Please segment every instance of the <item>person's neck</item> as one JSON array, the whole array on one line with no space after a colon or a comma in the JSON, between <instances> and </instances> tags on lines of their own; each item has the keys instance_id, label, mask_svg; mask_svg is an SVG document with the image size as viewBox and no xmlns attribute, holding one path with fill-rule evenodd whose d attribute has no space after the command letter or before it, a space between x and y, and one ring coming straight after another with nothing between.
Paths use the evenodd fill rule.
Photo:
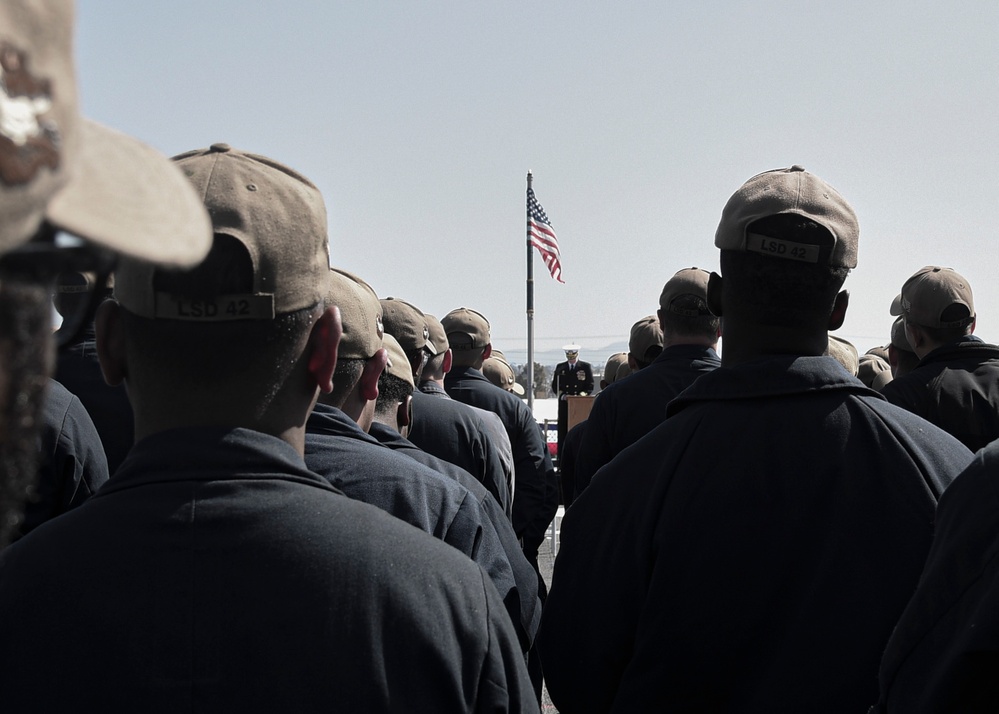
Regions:
<instances>
[{"instance_id":1,"label":"person's neck","mask_svg":"<svg viewBox=\"0 0 999 714\"><path fill-rule=\"evenodd\" d=\"M828 333L824 331L799 331L770 326L747 325L725 321L724 345L721 357L722 366L729 367L774 355L822 356L826 351L828 346Z\"/></svg>"}]
</instances>

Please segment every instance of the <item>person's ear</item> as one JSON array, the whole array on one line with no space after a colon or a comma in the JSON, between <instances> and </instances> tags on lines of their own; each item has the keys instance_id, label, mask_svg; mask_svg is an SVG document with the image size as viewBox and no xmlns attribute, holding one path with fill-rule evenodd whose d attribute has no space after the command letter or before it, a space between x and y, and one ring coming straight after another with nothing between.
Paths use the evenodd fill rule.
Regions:
<instances>
[{"instance_id":1,"label":"person's ear","mask_svg":"<svg viewBox=\"0 0 999 714\"><path fill-rule=\"evenodd\" d=\"M849 292L845 290L838 293L835 299L832 311L829 319L828 330L833 331L840 328L844 322L849 302Z\"/></svg>"},{"instance_id":2,"label":"person's ear","mask_svg":"<svg viewBox=\"0 0 999 714\"><path fill-rule=\"evenodd\" d=\"M386 349L381 348L370 358L366 361L358 383L359 394L364 400L372 402L376 401L379 393L378 388L378 381L388 362L388 354Z\"/></svg>"},{"instance_id":3,"label":"person's ear","mask_svg":"<svg viewBox=\"0 0 999 714\"><path fill-rule=\"evenodd\" d=\"M638 364L637 360L633 357L632 353L629 352L627 357L629 366L633 372L638 370Z\"/></svg>"},{"instance_id":4,"label":"person's ear","mask_svg":"<svg viewBox=\"0 0 999 714\"><path fill-rule=\"evenodd\" d=\"M453 364L453 354L450 348L445 353L444 358L442 362L442 370L445 375L450 372L452 368Z\"/></svg>"},{"instance_id":5,"label":"person's ear","mask_svg":"<svg viewBox=\"0 0 999 714\"><path fill-rule=\"evenodd\" d=\"M491 356L492 352L492 346L489 342L483 349L482 353L482 357L483 361L487 359Z\"/></svg>"},{"instance_id":6,"label":"person's ear","mask_svg":"<svg viewBox=\"0 0 999 714\"><path fill-rule=\"evenodd\" d=\"M333 389L333 375L335 370L338 348L342 335L342 324L338 307L327 307L314 325L309 336L308 347L308 371L323 394L330 394Z\"/></svg>"},{"instance_id":7,"label":"person's ear","mask_svg":"<svg viewBox=\"0 0 999 714\"><path fill-rule=\"evenodd\" d=\"M411 413L412 395L408 395L397 405L397 421L400 433L404 427L408 427L412 424Z\"/></svg>"},{"instance_id":8,"label":"person's ear","mask_svg":"<svg viewBox=\"0 0 999 714\"><path fill-rule=\"evenodd\" d=\"M105 382L111 386L120 385L128 375L124 328L122 320L122 309L116 300L106 300L98 307L95 317L96 343L97 353L100 366Z\"/></svg>"},{"instance_id":9,"label":"person's ear","mask_svg":"<svg viewBox=\"0 0 999 714\"><path fill-rule=\"evenodd\" d=\"M706 294L708 308L712 314L718 317L722 317L722 297L723 279L718 273L710 272Z\"/></svg>"},{"instance_id":10,"label":"person's ear","mask_svg":"<svg viewBox=\"0 0 999 714\"><path fill-rule=\"evenodd\" d=\"M969 335L973 334L976 327L977 320L977 316L975 319L974 317L968 329L967 334Z\"/></svg>"}]
</instances>

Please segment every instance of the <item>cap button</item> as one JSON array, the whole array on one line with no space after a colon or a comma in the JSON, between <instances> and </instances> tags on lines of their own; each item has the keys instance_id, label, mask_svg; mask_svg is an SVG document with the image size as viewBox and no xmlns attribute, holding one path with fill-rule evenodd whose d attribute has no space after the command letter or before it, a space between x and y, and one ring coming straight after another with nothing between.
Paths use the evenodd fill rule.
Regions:
<instances>
[{"instance_id":1,"label":"cap button","mask_svg":"<svg viewBox=\"0 0 999 714\"><path fill-rule=\"evenodd\" d=\"M803 172L806 170L800 165L795 164L791 166L788 170L792 172Z\"/></svg>"},{"instance_id":2,"label":"cap button","mask_svg":"<svg viewBox=\"0 0 999 714\"><path fill-rule=\"evenodd\" d=\"M211 145L210 150L212 152L222 153L229 152L231 149L230 145L226 143L216 143Z\"/></svg>"}]
</instances>

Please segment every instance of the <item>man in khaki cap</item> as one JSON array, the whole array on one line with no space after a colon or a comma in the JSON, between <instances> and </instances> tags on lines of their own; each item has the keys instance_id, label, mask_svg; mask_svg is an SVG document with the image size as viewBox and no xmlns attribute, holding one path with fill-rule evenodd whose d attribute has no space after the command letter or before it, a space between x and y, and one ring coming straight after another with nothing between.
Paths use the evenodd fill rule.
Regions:
<instances>
[{"instance_id":1,"label":"man in khaki cap","mask_svg":"<svg viewBox=\"0 0 999 714\"><path fill-rule=\"evenodd\" d=\"M219 144L176 157L213 219L214 241L207 259L192 271L160 270L143 261L123 260L116 271L115 297L98 311L97 338L102 368L109 383L126 382L135 413L136 444L112 481L89 501L4 550L0 582L0 691L11 710L312 710L395 711L399 701L425 711L535 710L521 650L496 588L466 556L375 508L349 499L307 468L303 459L306 420L320 392L330 392L342 327L337 309L327 303L330 272L325 207L318 189L301 174L271 159Z\"/></svg>"},{"instance_id":2,"label":"man in khaki cap","mask_svg":"<svg viewBox=\"0 0 999 714\"><path fill-rule=\"evenodd\" d=\"M582 441L576 465L575 490L576 496L586 487L597 470L662 422L666 416L666 404L701 375L717 368L721 364L716 349L720 333L720 319L712 314L707 305L708 271L693 267L679 271L665 283L659 299L659 308L654 322L638 321L632 335L655 334L653 327L658 326L662 336L662 351L650 364L619 384L610 386L597 396L588 419L586 439ZM631 354L642 348L637 343Z\"/></svg>"},{"instance_id":3,"label":"man in khaki cap","mask_svg":"<svg viewBox=\"0 0 999 714\"><path fill-rule=\"evenodd\" d=\"M976 320L972 290L968 281L951 268L926 266L907 280L891 308L891 314L903 318L906 338L920 362L912 371L893 380L882 392L888 400L930 421L953 435L974 452L999 437L999 347L984 342L973 334Z\"/></svg>"},{"instance_id":4,"label":"man in khaki cap","mask_svg":"<svg viewBox=\"0 0 999 714\"><path fill-rule=\"evenodd\" d=\"M410 417L405 398L412 394L412 366L400 344L384 331L383 308L372 288L358 276L336 269L332 270L329 301L340 309L343 327L331 394L320 396L306 424L305 461L308 468L353 499L369 503L447 543L481 565L499 591L512 620L524 653L530 648L541 618L534 573L521 551L506 515L484 486L464 470L422 452L398 432Z\"/></svg>"},{"instance_id":5,"label":"man in khaki cap","mask_svg":"<svg viewBox=\"0 0 999 714\"><path fill-rule=\"evenodd\" d=\"M172 265L192 265L207 254L211 237L208 219L195 193L168 159L137 141L79 116L73 52L73 4L68 0L6 0L0 4L0 330L4 338L0 343L0 523L0 549L5 545L21 521L22 504L34 485L38 455L36 441L51 365L51 310L49 296L57 275L66 270L109 272L116 252ZM86 300L80 313L66 317L60 341L69 344L93 318Z\"/></svg>"},{"instance_id":6,"label":"man in khaki cap","mask_svg":"<svg viewBox=\"0 0 999 714\"><path fill-rule=\"evenodd\" d=\"M930 544L936 499L972 457L969 451L949 434L887 402L826 355L829 331L841 326L849 299L841 286L856 263L859 228L854 211L832 186L798 166L764 173L747 181L727 202L715 236L722 275L711 274L706 295L712 312L725 320L722 367L703 374L668 404L666 420L600 470L567 512L539 642L549 694L559 711L758 711L861 712L877 697L876 674L883 649L917 582Z\"/></svg>"}]
</instances>

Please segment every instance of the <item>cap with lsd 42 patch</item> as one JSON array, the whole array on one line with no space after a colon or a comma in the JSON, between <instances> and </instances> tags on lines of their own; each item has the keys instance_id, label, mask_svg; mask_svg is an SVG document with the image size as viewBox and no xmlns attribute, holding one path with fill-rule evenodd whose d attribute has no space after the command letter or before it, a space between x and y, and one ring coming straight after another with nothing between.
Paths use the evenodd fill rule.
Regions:
<instances>
[{"instance_id":1,"label":"cap with lsd 42 patch","mask_svg":"<svg viewBox=\"0 0 999 714\"><path fill-rule=\"evenodd\" d=\"M0 253L7 252L29 241L45 223L119 253L169 265L189 266L203 259L211 246L211 230L205 210L189 183L165 156L133 138L82 118L79 114L72 47L73 3L68 0L4 0L0 5Z\"/></svg>"},{"instance_id":2,"label":"cap with lsd 42 patch","mask_svg":"<svg viewBox=\"0 0 999 714\"><path fill-rule=\"evenodd\" d=\"M853 209L837 191L820 178L795 165L790 167L765 172L751 178L729 199L723 210L715 238L715 246L721 250L750 251L773 257L845 268L856 268L859 231L859 224ZM799 242L757 234L750 231L750 225L760 219L781 214L796 214L812 221L826 229L831 236L831 245L820 245L803 240Z\"/></svg>"},{"instance_id":3,"label":"cap with lsd 42 patch","mask_svg":"<svg viewBox=\"0 0 999 714\"><path fill-rule=\"evenodd\" d=\"M226 321L248 319L269 319L316 305L326 298L330 270L325 206L319 190L303 175L269 158L233 149L228 144L214 144L210 148L193 151L174 157L177 164L196 189L210 215L214 234L232 237L247 251L252 267L252 290L235 294L176 294L156 289L156 267L142 261L124 260L117 270L115 296L130 311L146 318L205 321Z\"/></svg>"},{"instance_id":4,"label":"cap with lsd 42 patch","mask_svg":"<svg viewBox=\"0 0 999 714\"><path fill-rule=\"evenodd\" d=\"M967 280L951 268L927 266L918 271L903 284L900 294L893 301L890 312L894 316L903 316L906 321L923 327L938 328L966 327L976 319L972 290Z\"/></svg>"}]
</instances>

